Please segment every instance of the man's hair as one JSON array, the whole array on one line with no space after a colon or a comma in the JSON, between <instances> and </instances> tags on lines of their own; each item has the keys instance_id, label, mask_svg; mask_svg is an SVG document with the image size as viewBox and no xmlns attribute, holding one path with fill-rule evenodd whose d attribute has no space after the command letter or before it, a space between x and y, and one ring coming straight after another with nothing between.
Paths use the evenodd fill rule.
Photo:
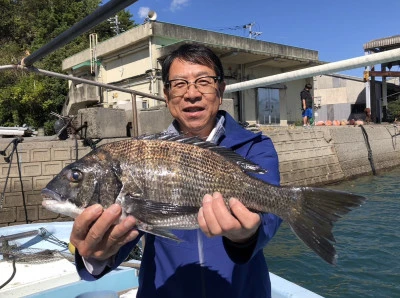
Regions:
<instances>
[{"instance_id":1,"label":"man's hair","mask_svg":"<svg viewBox=\"0 0 400 298\"><path fill-rule=\"evenodd\" d=\"M165 85L169 79L169 72L172 62L176 59L197 64L206 66L214 70L216 74L216 76L220 77L220 82L224 80L224 73L223 69L222 64L218 56L210 49L202 45L194 44L184 44L169 54L164 60L162 64L162 79Z\"/></svg>"},{"instance_id":2,"label":"man's hair","mask_svg":"<svg viewBox=\"0 0 400 298\"><path fill-rule=\"evenodd\" d=\"M309 83L308 82L305 86L305 88L310 89L312 89L312 85Z\"/></svg>"}]
</instances>

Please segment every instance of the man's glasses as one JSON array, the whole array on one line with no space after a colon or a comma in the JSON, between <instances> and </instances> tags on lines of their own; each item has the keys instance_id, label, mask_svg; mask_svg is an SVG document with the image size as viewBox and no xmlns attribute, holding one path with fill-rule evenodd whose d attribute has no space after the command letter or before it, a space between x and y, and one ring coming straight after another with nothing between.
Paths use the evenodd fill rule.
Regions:
<instances>
[{"instance_id":1,"label":"man's glasses","mask_svg":"<svg viewBox=\"0 0 400 298\"><path fill-rule=\"evenodd\" d=\"M182 79L176 79L168 81L164 86L169 89L172 96L183 96L188 90L189 86L193 84L198 91L203 94L209 94L216 93L215 83L220 80L220 76L206 76L198 78L193 82L190 82L186 80Z\"/></svg>"}]
</instances>

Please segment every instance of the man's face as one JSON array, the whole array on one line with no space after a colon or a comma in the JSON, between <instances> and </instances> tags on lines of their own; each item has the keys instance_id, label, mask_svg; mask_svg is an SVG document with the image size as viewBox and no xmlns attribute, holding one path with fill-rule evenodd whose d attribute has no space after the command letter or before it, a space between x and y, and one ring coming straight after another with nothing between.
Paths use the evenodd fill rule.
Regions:
<instances>
[{"instance_id":1,"label":"man's face","mask_svg":"<svg viewBox=\"0 0 400 298\"><path fill-rule=\"evenodd\" d=\"M217 82L212 84L215 86L215 92L202 94L198 91L194 84L190 84L186 92L182 95L176 96L171 88L164 88L164 95L166 99L167 105L171 114L179 123L181 131L189 136L207 137L215 125L215 119L218 109L222 102L222 95L225 88L225 83L219 83ZM206 66L175 59L171 65L169 73L169 80L182 79L192 83L197 79L208 76L216 77L216 74L214 70Z\"/></svg>"}]
</instances>

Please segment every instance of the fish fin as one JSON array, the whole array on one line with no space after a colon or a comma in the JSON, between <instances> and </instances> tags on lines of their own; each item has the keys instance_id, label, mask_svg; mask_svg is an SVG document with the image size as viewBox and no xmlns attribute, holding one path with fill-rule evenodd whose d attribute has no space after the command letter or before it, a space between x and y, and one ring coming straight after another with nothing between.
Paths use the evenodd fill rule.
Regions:
<instances>
[{"instance_id":1,"label":"fish fin","mask_svg":"<svg viewBox=\"0 0 400 298\"><path fill-rule=\"evenodd\" d=\"M156 228L150 225L143 223L139 223L138 225L138 229L144 232L145 232L158 236L169 239L179 242L183 241L175 235L173 233L166 229Z\"/></svg>"},{"instance_id":2,"label":"fish fin","mask_svg":"<svg viewBox=\"0 0 400 298\"><path fill-rule=\"evenodd\" d=\"M199 210L199 206L179 205L175 204L167 202L168 203L150 200L146 200L137 196L130 196L129 194L125 196L124 204L131 209L126 211L139 219L146 218L145 222L152 223L151 219L156 217L156 220L162 220L165 216L166 220L172 216L181 216L187 214L197 214Z\"/></svg>"},{"instance_id":3,"label":"fish fin","mask_svg":"<svg viewBox=\"0 0 400 298\"><path fill-rule=\"evenodd\" d=\"M330 264L335 265L337 257L335 249L333 245L335 241L332 231L333 227L333 223L356 207L358 207L365 202L366 198L362 196L346 192L332 190L319 188L302 187L300 188L295 188L295 193L296 199L294 200L287 218L285 218L293 231L303 242L323 259Z\"/></svg>"},{"instance_id":4,"label":"fish fin","mask_svg":"<svg viewBox=\"0 0 400 298\"><path fill-rule=\"evenodd\" d=\"M138 137L138 139L151 140L161 140L170 141L193 145L203 149L207 149L216 153L220 155L229 161L238 165L239 165L243 172L248 172L260 174L265 174L268 170L263 169L258 165L244 158L229 148L217 145L211 142L203 140L202 138L196 136L194 137L188 137L184 135L177 135L172 133L164 132L149 135L145 135Z\"/></svg>"}]
</instances>

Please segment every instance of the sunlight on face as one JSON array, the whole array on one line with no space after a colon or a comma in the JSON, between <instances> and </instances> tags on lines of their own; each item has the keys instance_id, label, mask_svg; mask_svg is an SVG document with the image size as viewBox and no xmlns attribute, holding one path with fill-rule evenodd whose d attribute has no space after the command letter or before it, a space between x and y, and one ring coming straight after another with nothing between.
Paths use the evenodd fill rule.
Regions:
<instances>
[{"instance_id":1,"label":"sunlight on face","mask_svg":"<svg viewBox=\"0 0 400 298\"><path fill-rule=\"evenodd\" d=\"M186 93L181 96L173 96L169 89L164 88L164 93L170 113L178 122L180 126L181 132L190 136L194 136L207 137L215 125L215 118L220 106L222 103L222 95L225 88L225 83L215 82L215 92L203 94L198 91L194 84L190 84ZM201 77L208 76L216 76L214 70L206 66L192 63L176 59L172 62L169 73L169 80L181 79L192 82Z\"/></svg>"}]
</instances>

